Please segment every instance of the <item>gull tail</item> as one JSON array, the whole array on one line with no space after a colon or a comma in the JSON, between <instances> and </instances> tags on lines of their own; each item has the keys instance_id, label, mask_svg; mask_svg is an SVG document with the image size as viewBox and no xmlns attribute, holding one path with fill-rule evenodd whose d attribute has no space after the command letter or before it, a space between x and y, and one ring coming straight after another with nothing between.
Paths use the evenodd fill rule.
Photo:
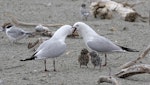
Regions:
<instances>
[{"instance_id":1,"label":"gull tail","mask_svg":"<svg viewBox=\"0 0 150 85\"><path fill-rule=\"evenodd\" d=\"M33 60L36 58L35 54L37 53L35 53L29 58L28 58L20 60L20 61L24 61Z\"/></svg>"},{"instance_id":2,"label":"gull tail","mask_svg":"<svg viewBox=\"0 0 150 85\"><path fill-rule=\"evenodd\" d=\"M130 52L140 52L138 50L125 47L117 45L120 47L124 50Z\"/></svg>"}]
</instances>

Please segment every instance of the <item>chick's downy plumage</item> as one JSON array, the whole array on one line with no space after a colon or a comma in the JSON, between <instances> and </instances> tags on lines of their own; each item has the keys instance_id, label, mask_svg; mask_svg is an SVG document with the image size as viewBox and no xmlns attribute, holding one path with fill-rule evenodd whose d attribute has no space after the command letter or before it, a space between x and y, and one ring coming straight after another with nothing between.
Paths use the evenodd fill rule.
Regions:
<instances>
[{"instance_id":1,"label":"chick's downy plumage","mask_svg":"<svg viewBox=\"0 0 150 85\"><path fill-rule=\"evenodd\" d=\"M78 62L80 63L80 68L83 64L84 65L88 67L87 65L89 62L89 51L88 50L84 48L85 49L82 49L80 54L78 58Z\"/></svg>"},{"instance_id":2,"label":"chick's downy plumage","mask_svg":"<svg viewBox=\"0 0 150 85\"><path fill-rule=\"evenodd\" d=\"M94 69L97 65L98 66L101 68L101 63L102 61L98 54L99 53L94 52L96 51L91 51L93 52L90 52L91 60L92 65L93 63Z\"/></svg>"}]
</instances>

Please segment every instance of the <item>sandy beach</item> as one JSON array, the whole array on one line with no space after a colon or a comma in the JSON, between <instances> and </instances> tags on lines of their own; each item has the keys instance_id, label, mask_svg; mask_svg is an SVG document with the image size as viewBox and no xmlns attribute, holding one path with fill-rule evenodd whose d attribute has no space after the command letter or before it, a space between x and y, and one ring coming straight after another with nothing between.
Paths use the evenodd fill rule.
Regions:
<instances>
[{"instance_id":1,"label":"sandy beach","mask_svg":"<svg viewBox=\"0 0 150 85\"><path fill-rule=\"evenodd\" d=\"M99 34L111 40L116 44L136 49L140 51L140 52L133 53L129 52L125 53L118 53L108 54L108 64L106 67L102 67L100 71L99 68L94 69L94 68L90 61L89 65L88 63L88 68L83 66L81 69L78 62L78 57L82 48L86 48L82 38L72 39L74 38L67 38L66 41L67 45L67 49L65 53L60 57L56 58L56 68L57 72L53 72L52 59L47 59L47 67L50 72L44 72L44 61L40 60L33 61L21 62L20 60L30 57L34 51L28 50L27 46L29 42L34 42L42 36L37 36L33 38L29 38L25 39L19 41L19 44L11 44L8 39L4 32L0 32L0 85L98 85L97 82L98 78L103 75L107 76L109 73L108 67L112 68L112 75L120 71L120 66L129 61L133 60L138 57L139 54L142 53L145 48L149 45L150 39L150 28L148 20L145 22L137 21L139 22L127 22L120 18L121 17L114 16L114 18L110 20L102 20L98 18L96 20L91 14L87 21L83 21L80 16L80 7L82 3L86 3L89 7L89 0L0 0L0 26L5 22L7 22L11 19L3 14L7 13L11 13L19 20L25 22L39 23L60 24L68 24L72 25L76 22L81 21L86 23L90 26ZM141 74L137 75L124 79L114 77L118 80L119 85L150 85L150 74ZM150 1L148 0L142 0L145 3L136 5L134 8L137 12L143 16L149 17L149 9ZM35 27L27 26L18 26L23 29L29 31L34 31ZM150 64L150 59L148 53L147 57L142 60L142 63L146 64ZM129 3L133 3L137 1L142 1L140 0L124 0ZM60 27L49 27L51 31L55 31ZM100 54L99 55L103 60L105 55ZM99 85L109 85L111 84L106 83L105 83ZM115 31L111 31L110 28L115 28ZM120 2L125 1L123 0L114 0ZM126 28L126 30L122 29Z\"/></svg>"}]
</instances>

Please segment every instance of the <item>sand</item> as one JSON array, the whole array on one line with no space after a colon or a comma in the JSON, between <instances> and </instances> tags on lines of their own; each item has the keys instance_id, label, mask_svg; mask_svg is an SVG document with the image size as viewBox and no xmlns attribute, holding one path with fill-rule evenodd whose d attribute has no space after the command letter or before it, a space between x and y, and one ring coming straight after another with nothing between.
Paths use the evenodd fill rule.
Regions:
<instances>
[{"instance_id":1,"label":"sand","mask_svg":"<svg viewBox=\"0 0 150 85\"><path fill-rule=\"evenodd\" d=\"M33 38L24 39L18 42L21 44L11 45L5 33L1 32L0 37L0 85L97 85L97 81L100 75L108 75L109 73L108 67L112 68L112 75L120 70L120 66L125 63L136 58L149 44L150 38L150 28L148 22L126 22L119 17L115 16L112 20L107 20L95 19L91 15L87 21L83 21L80 16L79 11L80 6L82 2L89 4L88 0L0 0L0 24L2 24L9 21L9 17L5 16L4 17L4 13L10 13L16 16L20 21L36 23L45 23L54 24L58 23L63 24L68 24L72 25L74 23L78 21L82 21L86 23L92 27L96 32L105 37L111 40L115 43L124 46L134 48L141 52L135 53L118 53L108 54L108 65L100 70L98 68L94 69L93 65L90 63L88 64L88 68L84 67L80 68L77 60L80 53L81 49L86 47L82 39L76 39L66 38L66 42L68 46L66 52L60 57L56 58L56 68L57 72L53 72L52 59L48 59L47 65L49 72L44 72L44 63L42 60L22 62L21 63L20 59L24 59L31 56L33 53L32 51L27 49L27 45L29 42L33 42L39 38L40 36ZM139 75L133 76L126 79L122 79L118 78L117 79L121 85L150 85L150 74L141 74ZM148 14L150 9L149 8L150 0L141 0L145 3L134 6L134 9L140 14L144 16L149 16ZM149 65L150 59L148 54L147 56L142 62ZM22 25L22 29L30 31L34 31L34 27L23 27ZM50 27L50 30L53 31L57 30L60 27ZM139 0L131 0L129 2L133 3ZM111 28L115 28L117 31L110 31ZM101 58L104 59L104 55L99 54ZM125 26L128 30L122 30ZM104 83L103 85L109 85L111 84ZM117 0L119 2L125 0Z\"/></svg>"}]
</instances>

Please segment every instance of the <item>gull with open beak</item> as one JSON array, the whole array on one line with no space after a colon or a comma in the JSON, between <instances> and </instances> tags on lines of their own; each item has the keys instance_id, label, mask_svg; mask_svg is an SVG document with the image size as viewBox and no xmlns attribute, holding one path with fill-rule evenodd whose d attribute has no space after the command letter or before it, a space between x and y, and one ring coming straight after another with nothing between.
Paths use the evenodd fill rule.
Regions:
<instances>
[{"instance_id":1,"label":"gull with open beak","mask_svg":"<svg viewBox=\"0 0 150 85\"><path fill-rule=\"evenodd\" d=\"M138 52L137 50L121 46L114 44L113 42L106 38L102 36L101 36L97 33L89 26L86 24L82 22L77 22L73 25L74 31L72 32L75 32L77 30L81 36L82 36L85 43L88 48L95 51L100 52L105 54L105 61L104 66L108 65L107 64L107 55L106 55L107 53L118 52L127 52L125 51L132 52Z\"/></svg>"}]
</instances>

